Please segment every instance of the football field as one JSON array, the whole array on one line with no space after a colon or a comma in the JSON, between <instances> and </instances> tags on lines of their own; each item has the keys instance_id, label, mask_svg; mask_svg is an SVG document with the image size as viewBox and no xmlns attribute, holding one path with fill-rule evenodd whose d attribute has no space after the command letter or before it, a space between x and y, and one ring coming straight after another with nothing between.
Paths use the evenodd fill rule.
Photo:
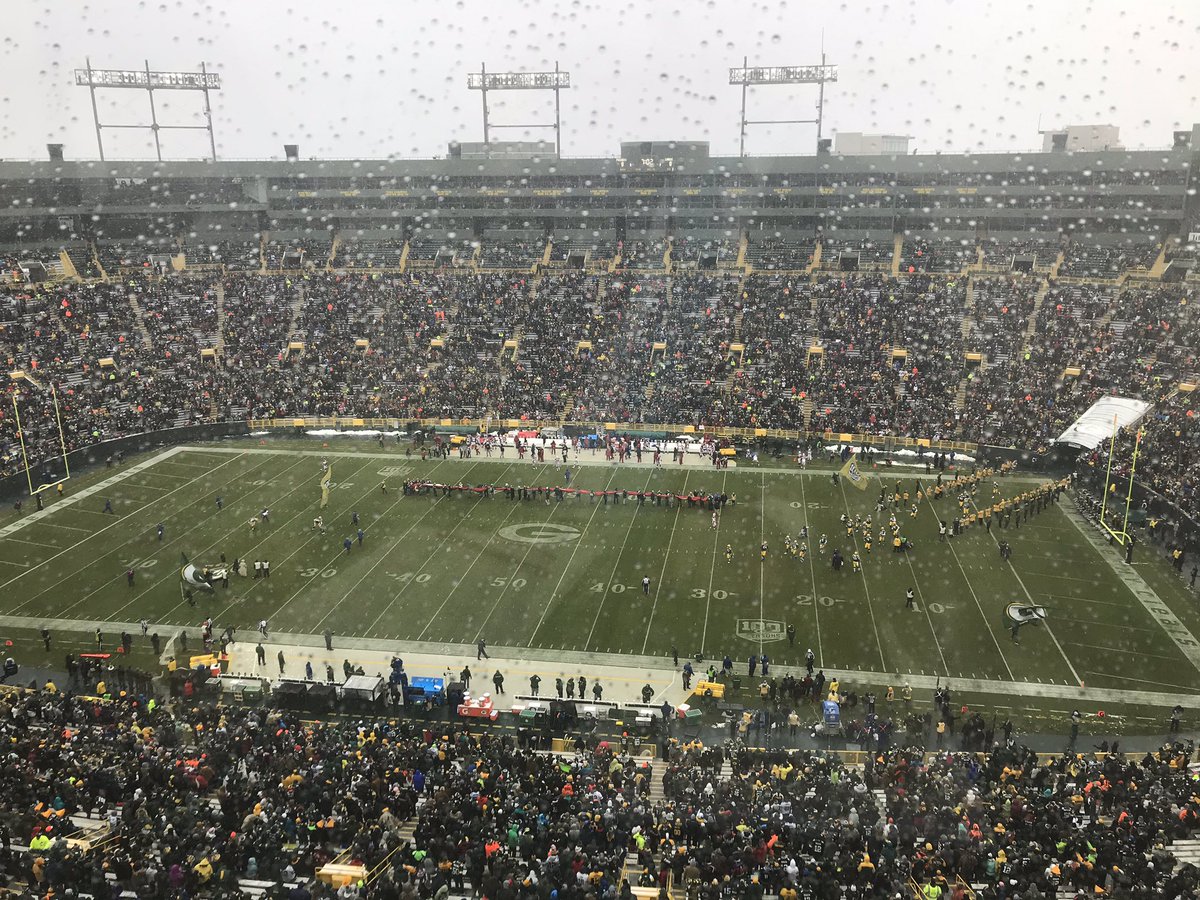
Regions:
<instances>
[{"instance_id":1,"label":"football field","mask_svg":"<svg viewBox=\"0 0 1200 900\"><path fill-rule=\"evenodd\" d=\"M612 465L587 454L571 464L573 488L731 495L715 529L708 509L583 499L515 500L467 492L406 497L404 480L550 486L564 484L563 466L489 457L424 462L399 450L352 439L325 450L313 442L281 440L173 448L68 484L65 500L51 499L44 513L9 514L0 532L0 614L44 621L133 622L145 617L166 636L207 617L247 632L265 617L275 632L426 641L664 656L745 657L765 651L775 664L801 664L808 647L826 672L857 671L1174 692L1200 689L1195 635L1200 633L1194 598L1167 565L1144 550L1131 568L1075 515L1069 497L1017 527L972 530L947 542L938 541L937 519L951 520L956 502L950 497L895 511L912 551L897 554L879 537L878 476L865 493L832 481L828 469L801 473L782 461L720 471L699 467ZM231 576L229 587L185 601L179 575L181 554L196 565L217 566L224 559L270 560L270 578ZM1045 625L1024 627L1016 644L1003 623L1004 607L1013 600L1043 605L1050 611ZM873 518L874 547L866 552L860 527L848 538L841 515ZM334 465L330 503L318 510L322 456ZM1040 480L1020 474L997 480L1002 496L1012 496ZM882 483L911 491L926 477L889 469ZM784 539L808 528L806 560L784 554ZM252 531L248 522L266 506L270 520ZM835 547L847 558L840 573L829 565ZM1012 563L1000 559L997 540L1012 544ZM991 502L992 482L983 483L978 502ZM850 555L862 555L862 573L852 571ZM358 544L354 512L366 534ZM311 526L320 511L326 533Z\"/></svg>"}]
</instances>

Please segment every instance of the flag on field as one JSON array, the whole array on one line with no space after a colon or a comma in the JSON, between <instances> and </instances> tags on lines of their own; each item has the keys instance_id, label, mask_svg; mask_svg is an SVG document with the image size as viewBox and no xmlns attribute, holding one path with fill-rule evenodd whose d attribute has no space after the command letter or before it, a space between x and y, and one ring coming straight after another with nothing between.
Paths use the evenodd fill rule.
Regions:
<instances>
[{"instance_id":1,"label":"flag on field","mask_svg":"<svg viewBox=\"0 0 1200 900\"><path fill-rule=\"evenodd\" d=\"M325 508L329 501L329 494L333 468L331 463L326 469L322 476L320 481L321 491L321 495L320 508Z\"/></svg>"},{"instance_id":2,"label":"flag on field","mask_svg":"<svg viewBox=\"0 0 1200 900\"><path fill-rule=\"evenodd\" d=\"M840 476L845 479L853 486L861 491L866 491L868 484L868 478L862 474L857 465L856 456L852 454L840 471Z\"/></svg>"}]
</instances>

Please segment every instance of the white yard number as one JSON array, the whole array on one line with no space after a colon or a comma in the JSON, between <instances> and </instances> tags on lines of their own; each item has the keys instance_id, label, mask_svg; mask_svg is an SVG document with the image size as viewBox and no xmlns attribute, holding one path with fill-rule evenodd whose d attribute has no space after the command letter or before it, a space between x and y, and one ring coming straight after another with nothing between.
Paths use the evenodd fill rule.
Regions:
<instances>
[{"instance_id":1,"label":"white yard number","mask_svg":"<svg viewBox=\"0 0 1200 900\"><path fill-rule=\"evenodd\" d=\"M405 572L403 573L386 573L391 577L404 584L415 581L415 583L422 584L428 583L431 579L430 573L415 574L412 572Z\"/></svg>"},{"instance_id":2,"label":"white yard number","mask_svg":"<svg viewBox=\"0 0 1200 900\"><path fill-rule=\"evenodd\" d=\"M153 558L140 561L134 561L125 563L126 569L131 569L135 568L140 569L150 569L158 564L158 560Z\"/></svg>"},{"instance_id":3,"label":"white yard number","mask_svg":"<svg viewBox=\"0 0 1200 900\"><path fill-rule=\"evenodd\" d=\"M945 605L941 603L935 602L927 604L927 607L930 612L937 614L942 614L955 607ZM914 603L914 611L918 612L921 611L919 604Z\"/></svg>"},{"instance_id":4,"label":"white yard number","mask_svg":"<svg viewBox=\"0 0 1200 900\"><path fill-rule=\"evenodd\" d=\"M820 605L828 608L844 602L844 598L834 598L830 596L821 596L817 599ZM801 606L813 606L813 596L808 594L800 594L795 597L797 604Z\"/></svg>"},{"instance_id":5,"label":"white yard number","mask_svg":"<svg viewBox=\"0 0 1200 900\"><path fill-rule=\"evenodd\" d=\"M791 501L790 506L794 509L801 509L806 507L810 509L818 509L822 508L823 504L816 502L808 502L807 504L801 501Z\"/></svg>"},{"instance_id":6,"label":"white yard number","mask_svg":"<svg viewBox=\"0 0 1200 900\"><path fill-rule=\"evenodd\" d=\"M612 583L607 586L607 590L613 593L618 594L624 593L629 587L622 583ZM589 592L598 593L604 593L606 589L606 585L602 581L594 584L589 588Z\"/></svg>"},{"instance_id":7,"label":"white yard number","mask_svg":"<svg viewBox=\"0 0 1200 900\"><path fill-rule=\"evenodd\" d=\"M300 577L308 579L314 578L318 575L323 578L331 578L335 576L337 571L335 568L320 569L316 568L307 568L299 570Z\"/></svg>"},{"instance_id":8,"label":"white yard number","mask_svg":"<svg viewBox=\"0 0 1200 900\"><path fill-rule=\"evenodd\" d=\"M522 578L513 578L510 585L509 579L502 577L496 577L491 580L492 587L504 587L508 585L518 590L524 587L527 583L526 579Z\"/></svg>"},{"instance_id":9,"label":"white yard number","mask_svg":"<svg viewBox=\"0 0 1200 900\"><path fill-rule=\"evenodd\" d=\"M720 589L711 591L711 598L718 600L724 600L736 594L736 592L730 592ZM700 600L704 599L709 595L707 590L703 588L693 588L690 595L692 599Z\"/></svg>"}]
</instances>

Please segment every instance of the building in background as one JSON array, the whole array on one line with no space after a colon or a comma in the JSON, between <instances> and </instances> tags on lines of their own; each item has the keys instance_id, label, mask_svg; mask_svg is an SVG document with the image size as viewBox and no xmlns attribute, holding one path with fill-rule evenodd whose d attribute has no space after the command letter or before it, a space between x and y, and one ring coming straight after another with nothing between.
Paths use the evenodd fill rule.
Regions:
<instances>
[{"instance_id":1,"label":"building in background","mask_svg":"<svg viewBox=\"0 0 1200 900\"><path fill-rule=\"evenodd\" d=\"M836 132L834 150L837 155L850 156L908 155L911 137L903 135L867 134L856 132Z\"/></svg>"},{"instance_id":2,"label":"building in background","mask_svg":"<svg viewBox=\"0 0 1200 900\"><path fill-rule=\"evenodd\" d=\"M1086 152L1124 149L1120 142L1118 126L1102 124L1092 125L1071 125L1063 129L1042 131L1043 139L1042 151L1047 152L1078 151Z\"/></svg>"}]
</instances>

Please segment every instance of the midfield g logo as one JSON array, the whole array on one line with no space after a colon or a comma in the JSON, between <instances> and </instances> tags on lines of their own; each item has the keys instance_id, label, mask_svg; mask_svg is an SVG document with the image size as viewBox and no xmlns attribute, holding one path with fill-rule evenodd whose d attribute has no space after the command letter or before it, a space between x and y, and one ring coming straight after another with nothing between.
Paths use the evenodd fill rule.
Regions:
<instances>
[{"instance_id":1,"label":"midfield g logo","mask_svg":"<svg viewBox=\"0 0 1200 900\"><path fill-rule=\"evenodd\" d=\"M580 537L581 532L577 529L570 526L547 523L527 523L508 526L499 530L498 534L508 540L521 543L540 544L550 544L565 543L576 540Z\"/></svg>"}]
</instances>

